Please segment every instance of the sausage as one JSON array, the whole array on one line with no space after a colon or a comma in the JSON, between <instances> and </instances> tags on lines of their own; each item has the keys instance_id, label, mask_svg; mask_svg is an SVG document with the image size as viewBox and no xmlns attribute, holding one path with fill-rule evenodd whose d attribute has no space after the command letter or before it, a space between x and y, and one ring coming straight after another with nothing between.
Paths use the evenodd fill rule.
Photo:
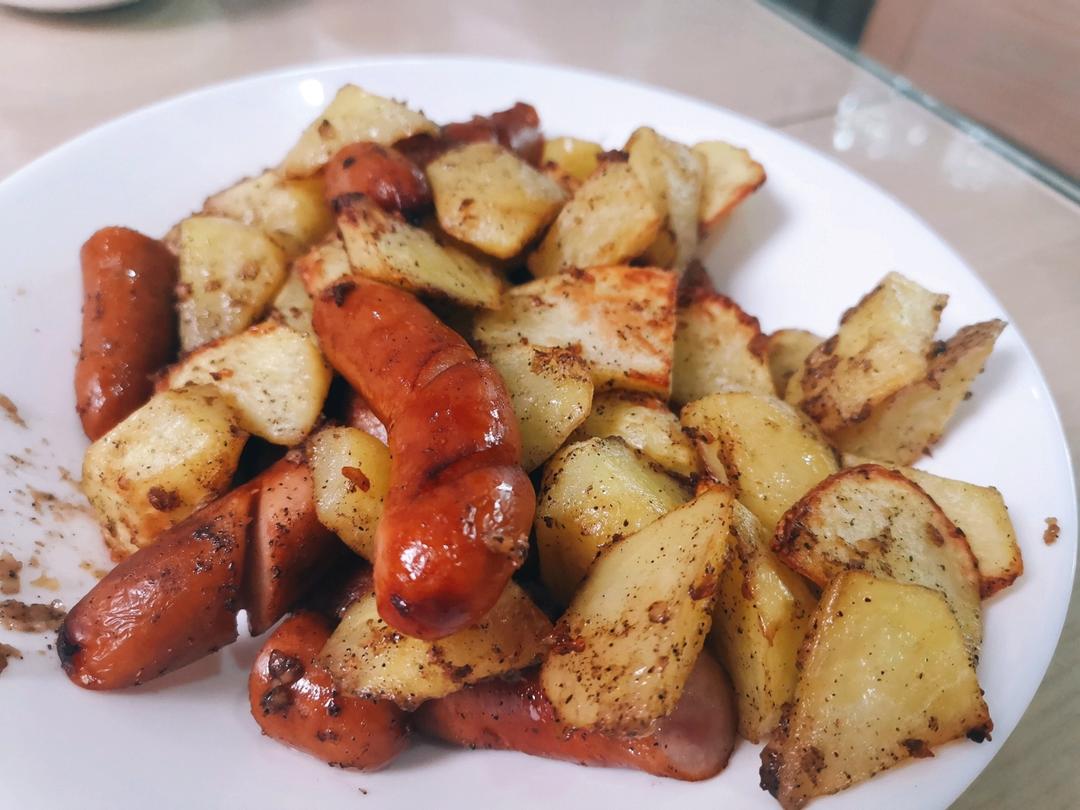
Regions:
<instances>
[{"instance_id":1,"label":"sausage","mask_svg":"<svg viewBox=\"0 0 1080 810\"><path fill-rule=\"evenodd\" d=\"M153 392L152 375L174 358L179 340L173 300L178 271L176 257L160 242L126 228L110 227L98 231L82 246L81 259L84 294L81 348L75 372L76 407L86 434L92 441L100 437L148 400Z\"/></svg>"},{"instance_id":2,"label":"sausage","mask_svg":"<svg viewBox=\"0 0 1080 810\"><path fill-rule=\"evenodd\" d=\"M314 486L310 470L299 454L289 453L252 482L259 489L258 506L249 542L243 586L243 603L246 608L250 633L254 636L262 634L284 615L341 556L344 547L334 534L321 525L317 517L314 500Z\"/></svg>"},{"instance_id":3,"label":"sausage","mask_svg":"<svg viewBox=\"0 0 1080 810\"><path fill-rule=\"evenodd\" d=\"M415 163L395 149L368 142L360 142L345 146L332 157L325 170L325 197L332 206L341 197L356 194L365 194L386 210L399 212L408 217L414 217L431 208L432 198L425 174Z\"/></svg>"},{"instance_id":4,"label":"sausage","mask_svg":"<svg viewBox=\"0 0 1080 810\"><path fill-rule=\"evenodd\" d=\"M186 665L235 640L248 529L253 517L256 488L244 485L210 504L163 534L155 544L140 550L113 569L68 613L58 632L57 650L65 673L79 686L100 691L137 685Z\"/></svg>"},{"instance_id":5,"label":"sausage","mask_svg":"<svg viewBox=\"0 0 1080 810\"><path fill-rule=\"evenodd\" d=\"M396 143L395 148L418 166L423 167L448 150L459 145L479 142L498 143L514 152L534 166L539 166L542 159L544 139L540 129L539 115L532 105L519 102L507 110L494 113L490 116L474 116L470 121L450 124L443 127L439 136L424 134L414 136Z\"/></svg>"},{"instance_id":6,"label":"sausage","mask_svg":"<svg viewBox=\"0 0 1080 810\"><path fill-rule=\"evenodd\" d=\"M388 435L385 424L378 418L365 398L357 392L350 389L346 404L346 414L345 423L350 426L361 430L375 438L385 445L388 441Z\"/></svg>"},{"instance_id":7,"label":"sausage","mask_svg":"<svg viewBox=\"0 0 1080 810\"><path fill-rule=\"evenodd\" d=\"M270 636L257 657L249 679L249 696L252 715L266 735L336 766L372 770L387 764L408 746L408 730L405 714L393 702L363 699L338 692L329 673L317 663L317 657L331 633L326 620L314 613L304 612L290 617Z\"/></svg>"},{"instance_id":8,"label":"sausage","mask_svg":"<svg viewBox=\"0 0 1080 810\"><path fill-rule=\"evenodd\" d=\"M478 359L468 344L407 292L359 277L326 290L315 300L313 324L328 360L367 401L387 429L392 460L391 485L376 535L375 586L380 616L405 635L437 640L475 622L492 606L526 553L535 504L531 482L520 466L521 441L505 384L491 365Z\"/></svg>"},{"instance_id":9,"label":"sausage","mask_svg":"<svg viewBox=\"0 0 1080 810\"><path fill-rule=\"evenodd\" d=\"M700 655L674 713L660 721L656 729L647 736L627 738L581 729L571 730L556 721L553 709L539 686L536 669L528 672L518 681L490 680L423 704L414 715L418 729L436 738L471 748L510 750L589 765L630 768L690 782L709 778L724 770L734 746L736 725L733 693L725 672L707 653Z\"/></svg>"}]
</instances>

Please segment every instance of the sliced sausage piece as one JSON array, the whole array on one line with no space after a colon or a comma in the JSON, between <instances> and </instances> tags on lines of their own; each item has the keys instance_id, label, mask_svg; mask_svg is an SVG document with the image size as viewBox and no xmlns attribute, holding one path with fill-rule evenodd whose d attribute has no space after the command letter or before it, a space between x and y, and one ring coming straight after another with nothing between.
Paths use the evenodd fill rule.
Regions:
<instances>
[{"instance_id":1,"label":"sliced sausage piece","mask_svg":"<svg viewBox=\"0 0 1080 810\"><path fill-rule=\"evenodd\" d=\"M253 517L256 489L245 485L216 500L169 530L153 545L140 550L113 569L70 611L59 630L57 648L63 668L73 682L88 689L109 690L137 685L186 665L235 640L248 529Z\"/></svg>"},{"instance_id":2,"label":"sliced sausage piece","mask_svg":"<svg viewBox=\"0 0 1080 810\"><path fill-rule=\"evenodd\" d=\"M270 636L257 657L249 679L249 695L252 714L266 735L336 766L372 770L387 764L408 746L408 729L405 715L393 702L362 699L338 692L329 673L317 663L317 658L330 633L330 625L318 614L303 612L290 617Z\"/></svg>"},{"instance_id":3,"label":"sliced sausage piece","mask_svg":"<svg viewBox=\"0 0 1080 810\"><path fill-rule=\"evenodd\" d=\"M432 198L425 174L414 162L393 148L369 142L359 142L344 147L335 154L327 165L325 177L325 197L332 206L342 196L361 194L369 197L386 210L399 212L408 217L414 217L431 208Z\"/></svg>"},{"instance_id":4,"label":"sliced sausage piece","mask_svg":"<svg viewBox=\"0 0 1080 810\"><path fill-rule=\"evenodd\" d=\"M422 705L414 715L417 728L435 737L465 747L516 751L589 765L633 768L656 775L691 781L710 778L725 768L734 745L736 726L733 693L725 672L708 654L702 654L691 674L676 710L649 735L627 739L594 731L568 729L557 721L552 708L539 686L535 670L516 681L490 680Z\"/></svg>"},{"instance_id":5,"label":"sliced sausage piece","mask_svg":"<svg viewBox=\"0 0 1080 810\"><path fill-rule=\"evenodd\" d=\"M177 276L177 258L160 242L128 228L110 227L98 231L82 246L81 259L84 294L81 350L75 372L76 406L86 435L94 441L147 401L153 392L152 376L174 358L179 341L173 300Z\"/></svg>"},{"instance_id":6,"label":"sliced sausage piece","mask_svg":"<svg viewBox=\"0 0 1080 810\"><path fill-rule=\"evenodd\" d=\"M444 126L439 136L424 134L413 136L397 143L395 148L419 166L423 168L446 151L456 146L477 142L498 143L516 153L534 166L539 166L542 159L544 139L540 129L539 115L532 105L519 102L509 109L486 116L475 116L467 122L452 123Z\"/></svg>"}]
</instances>

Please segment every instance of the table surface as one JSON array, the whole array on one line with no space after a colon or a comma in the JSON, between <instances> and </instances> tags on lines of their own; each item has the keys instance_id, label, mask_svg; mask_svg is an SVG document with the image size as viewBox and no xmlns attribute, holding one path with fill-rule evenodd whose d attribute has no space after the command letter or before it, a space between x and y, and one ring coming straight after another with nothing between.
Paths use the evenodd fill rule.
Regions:
<instances>
[{"instance_id":1,"label":"table surface","mask_svg":"<svg viewBox=\"0 0 1080 810\"><path fill-rule=\"evenodd\" d=\"M80 132L131 109L202 85L282 66L373 55L447 53L497 56L578 66L624 76L687 93L760 120L845 163L903 201L952 245L996 294L1032 346L1056 396L1074 459L1080 458L1080 379L1074 359L1080 343L1080 208L978 142L763 7L747 0L684 0L678 4L624 0L616 7L573 0L460 0L398 0L388 3L341 0L145 0L129 8L76 16L48 16L0 9L0 178ZM1080 691L1075 673L1080 662L1080 600L1075 599L1057 655L1031 707L992 765L956 804L955 808L1072 807L1080 794L1080 771L1071 761L1080 741Z\"/></svg>"}]
</instances>

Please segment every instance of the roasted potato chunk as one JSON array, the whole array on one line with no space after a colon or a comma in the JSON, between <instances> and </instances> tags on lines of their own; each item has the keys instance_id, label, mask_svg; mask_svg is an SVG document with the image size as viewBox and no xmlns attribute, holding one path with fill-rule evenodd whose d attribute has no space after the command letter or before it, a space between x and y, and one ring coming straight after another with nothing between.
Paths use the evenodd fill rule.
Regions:
<instances>
[{"instance_id":1,"label":"roasted potato chunk","mask_svg":"<svg viewBox=\"0 0 1080 810\"><path fill-rule=\"evenodd\" d=\"M576 434L577 438L618 436L669 471L689 479L700 471L700 462L692 442L683 430L679 420L664 402L650 395L626 391L610 391L600 395L594 400L592 410Z\"/></svg>"},{"instance_id":2,"label":"roasted potato chunk","mask_svg":"<svg viewBox=\"0 0 1080 810\"><path fill-rule=\"evenodd\" d=\"M320 523L332 531L358 555L370 561L374 560L376 529L382 513L384 500L389 490L391 461L389 450L382 442L360 429L351 427L329 427L321 430L312 436L307 445L307 449L314 487L316 513Z\"/></svg>"},{"instance_id":3,"label":"roasted potato chunk","mask_svg":"<svg viewBox=\"0 0 1080 810\"><path fill-rule=\"evenodd\" d=\"M840 449L853 453L898 464L912 464L940 439L948 421L968 394L975 378L982 370L1005 323L999 319L963 327L952 339L932 349L925 376L900 389L873 408L865 420L844 427L832 435Z\"/></svg>"},{"instance_id":4,"label":"roasted potato chunk","mask_svg":"<svg viewBox=\"0 0 1080 810\"><path fill-rule=\"evenodd\" d=\"M160 392L88 448L84 458L82 473L82 490L97 513L105 539L116 557L125 556L153 543L159 535L229 488L248 434L239 428L237 413L215 387L194 385L179 390Z\"/></svg>"},{"instance_id":5,"label":"roasted potato chunk","mask_svg":"<svg viewBox=\"0 0 1080 810\"><path fill-rule=\"evenodd\" d=\"M795 373L804 366L807 356L823 342L822 338L809 331L797 329L781 329L769 335L766 344L769 369L778 398L785 398L788 383Z\"/></svg>"},{"instance_id":6,"label":"roasted potato chunk","mask_svg":"<svg viewBox=\"0 0 1080 810\"><path fill-rule=\"evenodd\" d=\"M304 132L297 143L286 156L280 170L288 177L305 177L315 174L342 147L358 141L368 141L388 146L407 137L423 133L436 134L439 128L420 113L409 109L401 103L371 94L352 84L342 86L328 106Z\"/></svg>"},{"instance_id":7,"label":"roasted potato chunk","mask_svg":"<svg viewBox=\"0 0 1080 810\"><path fill-rule=\"evenodd\" d=\"M699 217L702 230L709 230L720 224L737 205L765 182L766 175L762 166L751 158L748 151L720 141L707 141L693 145L693 150L705 160L705 171Z\"/></svg>"},{"instance_id":8,"label":"roasted potato chunk","mask_svg":"<svg viewBox=\"0 0 1080 810\"><path fill-rule=\"evenodd\" d=\"M910 467L895 467L885 464L920 486L941 508L946 515L963 533L977 562L980 579L980 591L984 599L1009 586L1023 573L1023 559L1006 505L1000 492L994 487L977 485L936 475ZM872 462L847 453L844 457L844 466L850 467Z\"/></svg>"},{"instance_id":9,"label":"roasted potato chunk","mask_svg":"<svg viewBox=\"0 0 1080 810\"><path fill-rule=\"evenodd\" d=\"M285 283L279 290L272 303L272 316L276 321L285 325L300 334L315 340L315 335L312 323L313 303L311 295L307 291L302 280L295 268L289 272Z\"/></svg>"},{"instance_id":10,"label":"roasted potato chunk","mask_svg":"<svg viewBox=\"0 0 1080 810\"><path fill-rule=\"evenodd\" d=\"M239 333L256 321L268 307L286 278L286 262L283 250L258 228L228 218L212 216L192 216L178 225L179 272L178 307L181 348L187 352L213 340Z\"/></svg>"},{"instance_id":11,"label":"roasted potato chunk","mask_svg":"<svg viewBox=\"0 0 1080 810\"><path fill-rule=\"evenodd\" d=\"M797 656L804 639L816 601L807 583L777 558L770 548L770 537L758 519L737 500L733 505L733 525L735 554L721 574L709 644L731 676L738 706L738 727L741 735L756 744L768 736L779 723L782 707L793 699L797 674Z\"/></svg>"},{"instance_id":12,"label":"roasted potato chunk","mask_svg":"<svg viewBox=\"0 0 1080 810\"><path fill-rule=\"evenodd\" d=\"M711 394L688 405L682 410L681 421L694 439L705 466L714 477L731 485L737 497L763 524L770 533L786 510L815 485L839 469L836 455L812 423L788 405L772 397L744 392Z\"/></svg>"},{"instance_id":13,"label":"roasted potato chunk","mask_svg":"<svg viewBox=\"0 0 1080 810\"><path fill-rule=\"evenodd\" d=\"M767 341L762 333L757 319L747 314L728 297L711 291L706 284L693 284L679 295L675 344L672 399L681 405L719 391L744 390L772 396L775 391L768 365Z\"/></svg>"},{"instance_id":14,"label":"roasted potato chunk","mask_svg":"<svg viewBox=\"0 0 1080 810\"><path fill-rule=\"evenodd\" d=\"M231 187L208 198L204 204L203 213L226 217L257 226L282 248L289 259L300 255L329 232L334 224L333 213L324 198L323 180L319 177L294 180L285 179L272 170L253 178L248 178Z\"/></svg>"},{"instance_id":15,"label":"roasted potato chunk","mask_svg":"<svg viewBox=\"0 0 1080 810\"><path fill-rule=\"evenodd\" d=\"M873 577L866 572L850 571L836 577L823 594L800 658L800 674L794 700L777 735L762 752L761 783L788 810L803 807L810 799L843 790L909 758L932 756L932 747L965 736L979 743L988 738L993 725L973 666L967 656L965 638L945 600L934 590Z\"/></svg>"},{"instance_id":16,"label":"roasted potato chunk","mask_svg":"<svg viewBox=\"0 0 1080 810\"><path fill-rule=\"evenodd\" d=\"M851 424L864 421L876 406L900 390L924 377L927 369L927 359L947 296L928 291L898 273L889 273L880 284L842 317L839 331L807 355L803 371L788 382L786 400L798 405L830 435Z\"/></svg>"},{"instance_id":17,"label":"roasted potato chunk","mask_svg":"<svg viewBox=\"0 0 1080 810\"><path fill-rule=\"evenodd\" d=\"M411 710L426 700L446 696L478 681L524 668L540 658L552 624L517 584L511 580L497 602L478 624L433 642L413 638L397 632L379 617L374 592L367 594L349 608L322 651L321 659L339 687L353 694L368 698L390 700Z\"/></svg>"},{"instance_id":18,"label":"roasted potato chunk","mask_svg":"<svg viewBox=\"0 0 1080 810\"><path fill-rule=\"evenodd\" d=\"M334 234L311 249L294 263L293 270L300 278L309 295L313 297L339 280L352 274L352 269L342 240L338 235Z\"/></svg>"},{"instance_id":19,"label":"roasted potato chunk","mask_svg":"<svg viewBox=\"0 0 1080 810\"><path fill-rule=\"evenodd\" d=\"M339 205L339 226L352 272L415 292L445 298L462 305L475 308L498 309L501 300L502 282L491 269L452 247L439 245L429 233L380 208L370 199L363 197L348 198Z\"/></svg>"},{"instance_id":20,"label":"roasted potato chunk","mask_svg":"<svg viewBox=\"0 0 1080 810\"><path fill-rule=\"evenodd\" d=\"M472 337L487 354L496 346L520 343L576 349L589 366L597 389L617 388L646 391L667 399L670 388L675 325L675 275L657 268L614 266L561 274L524 284L507 291L501 310L477 315Z\"/></svg>"},{"instance_id":21,"label":"roasted potato chunk","mask_svg":"<svg viewBox=\"0 0 1080 810\"><path fill-rule=\"evenodd\" d=\"M654 722L672 712L709 629L718 576L726 560L729 546L732 495L725 487L713 487L639 531L605 547L553 633L553 647L541 667L540 682L560 721L572 726L630 734L648 733Z\"/></svg>"},{"instance_id":22,"label":"roasted potato chunk","mask_svg":"<svg viewBox=\"0 0 1080 810\"><path fill-rule=\"evenodd\" d=\"M568 437L589 415L593 399L593 384L588 365L571 349L519 344L495 347L487 358L494 366L506 384L521 429L522 445L522 465L528 472L539 466L561 447Z\"/></svg>"},{"instance_id":23,"label":"roasted potato chunk","mask_svg":"<svg viewBox=\"0 0 1080 810\"><path fill-rule=\"evenodd\" d=\"M599 157L603 150L602 145L589 141L566 136L546 139L543 148L541 164L545 166L553 164L579 183L584 181L595 171L599 164Z\"/></svg>"},{"instance_id":24,"label":"roasted potato chunk","mask_svg":"<svg viewBox=\"0 0 1080 810\"><path fill-rule=\"evenodd\" d=\"M689 487L617 437L589 439L567 447L549 461L540 489L536 518L536 534L542 579L554 596L564 603L568 602L602 546L641 529L689 499Z\"/></svg>"},{"instance_id":25,"label":"roasted potato chunk","mask_svg":"<svg viewBox=\"0 0 1080 810\"><path fill-rule=\"evenodd\" d=\"M313 342L277 321L266 321L239 334L209 343L188 355L167 372L163 383L169 388L179 388L192 383L214 385L233 407L244 430L276 444L290 446L298 443L311 431L319 417L330 386L332 371Z\"/></svg>"},{"instance_id":26,"label":"roasted potato chunk","mask_svg":"<svg viewBox=\"0 0 1080 810\"><path fill-rule=\"evenodd\" d=\"M631 167L650 195L653 206L664 219L656 240L646 250L643 257L645 262L682 271L694 255L698 242L698 218L701 201L704 170L704 159L684 145L663 137L650 128L641 127L632 134L625 147Z\"/></svg>"},{"instance_id":27,"label":"roasted potato chunk","mask_svg":"<svg viewBox=\"0 0 1080 810\"><path fill-rule=\"evenodd\" d=\"M527 259L528 269L539 278L577 269L619 264L641 255L657 238L664 216L653 206L652 198L628 163L608 160L601 163L599 167L581 186L561 210L539 246Z\"/></svg>"},{"instance_id":28,"label":"roasted potato chunk","mask_svg":"<svg viewBox=\"0 0 1080 810\"><path fill-rule=\"evenodd\" d=\"M846 570L864 570L872 574L931 588L942 594L954 612L974 661L977 657L982 636L979 570L965 536L923 490L899 473L877 465L864 465L840 471L819 484L787 511L776 528L772 549L791 567L821 587Z\"/></svg>"},{"instance_id":29,"label":"roasted potato chunk","mask_svg":"<svg viewBox=\"0 0 1080 810\"><path fill-rule=\"evenodd\" d=\"M505 259L516 255L555 218L566 197L560 185L537 170L513 153L496 144L474 143L451 150L430 163L426 168L440 225L444 231L490 255Z\"/></svg>"}]
</instances>

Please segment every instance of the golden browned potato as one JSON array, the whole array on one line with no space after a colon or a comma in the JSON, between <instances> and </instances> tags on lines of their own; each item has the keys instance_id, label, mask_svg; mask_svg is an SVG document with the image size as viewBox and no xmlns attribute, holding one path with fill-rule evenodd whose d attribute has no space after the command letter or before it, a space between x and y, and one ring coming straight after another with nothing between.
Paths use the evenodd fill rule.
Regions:
<instances>
[{"instance_id":1,"label":"golden browned potato","mask_svg":"<svg viewBox=\"0 0 1080 810\"><path fill-rule=\"evenodd\" d=\"M540 670L540 683L559 720L571 726L631 734L647 733L655 721L672 712L708 633L718 578L729 550L732 495L726 488L715 486L628 537L606 546L590 569L587 578L555 628L552 647Z\"/></svg>"},{"instance_id":2,"label":"golden browned potato","mask_svg":"<svg viewBox=\"0 0 1080 810\"><path fill-rule=\"evenodd\" d=\"M752 742L761 742L777 727L784 704L792 700L796 684L798 652L804 640L816 600L806 582L777 558L769 546L771 538L756 517L737 500L733 505L733 523L735 554L721 574L709 643L731 676L737 700L739 733Z\"/></svg>"},{"instance_id":3,"label":"golden browned potato","mask_svg":"<svg viewBox=\"0 0 1080 810\"><path fill-rule=\"evenodd\" d=\"M589 439L567 446L548 462L540 489L536 517L536 534L542 579L554 596L564 603L568 602L602 546L641 529L689 499L691 492L687 485L617 437Z\"/></svg>"},{"instance_id":4,"label":"golden browned potato","mask_svg":"<svg viewBox=\"0 0 1080 810\"><path fill-rule=\"evenodd\" d=\"M192 216L178 225L179 274L178 301L181 347L186 353L212 340L239 333L256 321L269 306L286 277L286 262L283 250L257 227L226 218L213 216Z\"/></svg>"},{"instance_id":5,"label":"golden browned potato","mask_svg":"<svg viewBox=\"0 0 1080 810\"><path fill-rule=\"evenodd\" d=\"M510 581L495 605L477 624L433 642L405 636L388 625L379 617L374 592L367 594L350 606L322 651L321 661L332 674L338 687L352 694L368 698L390 700L411 710L426 700L445 696L475 682L516 671L533 664L543 653L545 640L551 630L551 623L517 584Z\"/></svg>"},{"instance_id":6,"label":"golden browned potato","mask_svg":"<svg viewBox=\"0 0 1080 810\"><path fill-rule=\"evenodd\" d=\"M939 505L946 515L963 533L977 562L980 578L982 598L986 598L1012 584L1023 572L1023 560L1006 504L1000 492L994 487L977 485L936 475L910 467L895 467L884 463L921 487ZM845 467L859 466L871 461L847 454L843 458Z\"/></svg>"},{"instance_id":7,"label":"golden browned potato","mask_svg":"<svg viewBox=\"0 0 1080 810\"><path fill-rule=\"evenodd\" d=\"M933 589L876 578L866 572L850 571L835 577L823 594L800 658L800 674L794 698L779 732L762 752L761 783L788 810L801 808L812 798L838 792L911 758L932 756L933 746L964 737L979 742L988 738L993 726L960 627L944 599Z\"/></svg>"},{"instance_id":8,"label":"golden browned potato","mask_svg":"<svg viewBox=\"0 0 1080 810\"><path fill-rule=\"evenodd\" d=\"M429 164L426 169L440 225L445 232L493 256L505 259L516 255L555 218L566 197L560 185L502 146L491 143L473 143L448 151Z\"/></svg>"},{"instance_id":9,"label":"golden browned potato","mask_svg":"<svg viewBox=\"0 0 1080 810\"><path fill-rule=\"evenodd\" d=\"M692 259L698 244L698 220L702 197L705 168L705 159L684 145L663 137L650 128L641 127L632 134L625 148L629 156L629 164L649 194L654 208L662 215L663 221L657 240L647 248L643 258L648 263L682 271Z\"/></svg>"},{"instance_id":10,"label":"golden browned potato","mask_svg":"<svg viewBox=\"0 0 1080 810\"><path fill-rule=\"evenodd\" d=\"M409 109L401 103L371 94L352 84L347 84L340 88L332 101L304 132L297 143L286 156L280 169L287 177L305 177L315 174L342 147L358 141L368 141L388 146L410 136L423 133L436 134L439 128L420 113Z\"/></svg>"},{"instance_id":11,"label":"golden browned potato","mask_svg":"<svg viewBox=\"0 0 1080 810\"><path fill-rule=\"evenodd\" d=\"M339 280L353 274L342 238L335 233L314 247L294 262L293 270L301 279L305 288L310 296L315 296Z\"/></svg>"},{"instance_id":12,"label":"golden browned potato","mask_svg":"<svg viewBox=\"0 0 1080 810\"><path fill-rule=\"evenodd\" d=\"M693 150L705 160L705 172L699 217L702 230L710 230L719 224L737 205L765 182L766 175L762 166L751 158L749 152L721 141L706 141L694 145Z\"/></svg>"},{"instance_id":13,"label":"golden browned potato","mask_svg":"<svg viewBox=\"0 0 1080 810\"><path fill-rule=\"evenodd\" d=\"M539 246L528 258L528 269L538 278L571 270L619 264L641 255L657 237L664 217L655 209L651 197L627 162L606 159L581 186L560 212Z\"/></svg>"},{"instance_id":14,"label":"golden browned potato","mask_svg":"<svg viewBox=\"0 0 1080 810\"><path fill-rule=\"evenodd\" d=\"M242 429L276 444L290 446L299 443L312 429L319 418L330 386L332 371L313 342L284 324L271 320L249 328L242 333L205 344L169 369L164 380L166 387L175 389L190 384L208 384L218 389L235 411Z\"/></svg>"},{"instance_id":15,"label":"golden browned potato","mask_svg":"<svg viewBox=\"0 0 1080 810\"><path fill-rule=\"evenodd\" d=\"M507 292L500 311L480 313L475 319L473 337L483 352L490 353L496 346L523 343L576 349L589 366L597 389L619 388L649 392L666 399L670 389L675 326L675 275L657 268L613 266L555 275L514 287Z\"/></svg>"},{"instance_id":16,"label":"golden browned potato","mask_svg":"<svg viewBox=\"0 0 1080 810\"><path fill-rule=\"evenodd\" d=\"M830 436L848 425L865 421L875 407L903 388L924 378L927 368L927 358L948 296L933 293L897 273L889 273L885 279L842 317L839 331L807 355L803 371L789 381L785 399L802 407Z\"/></svg>"},{"instance_id":17,"label":"golden browned potato","mask_svg":"<svg viewBox=\"0 0 1080 810\"><path fill-rule=\"evenodd\" d=\"M768 365L767 340L761 332L757 318L750 316L728 297L711 291L706 284L694 284L680 293L677 315L672 396L673 401L681 405L719 391L742 390L763 394L773 395L775 391Z\"/></svg>"},{"instance_id":18,"label":"golden browned potato","mask_svg":"<svg viewBox=\"0 0 1080 810\"><path fill-rule=\"evenodd\" d=\"M376 531L386 495L389 490L391 461L388 448L380 441L362 430L352 427L327 427L314 434L307 443L307 451L314 487L316 513L321 524L332 531L356 553L370 561L374 560Z\"/></svg>"},{"instance_id":19,"label":"golden browned potato","mask_svg":"<svg viewBox=\"0 0 1080 810\"><path fill-rule=\"evenodd\" d=\"M195 385L180 390L160 392L88 448L83 461L82 487L103 528L104 538L116 556L125 556L153 543L159 535L229 488L248 434L238 427L238 416L223 394L213 387Z\"/></svg>"},{"instance_id":20,"label":"golden browned potato","mask_svg":"<svg viewBox=\"0 0 1080 810\"><path fill-rule=\"evenodd\" d=\"M845 426L833 434L836 443L843 450L860 455L901 464L912 464L940 439L948 421L969 393L974 379L982 370L1005 323L999 319L963 327L951 340L935 347L931 352L924 376L900 389L871 409L868 417L859 422Z\"/></svg>"},{"instance_id":21,"label":"golden browned potato","mask_svg":"<svg viewBox=\"0 0 1080 810\"><path fill-rule=\"evenodd\" d=\"M503 283L492 269L450 246L440 246L428 232L384 211L368 197L345 198L339 205L339 226L352 272L418 293L438 296L465 306L490 309L499 308Z\"/></svg>"},{"instance_id":22,"label":"golden browned potato","mask_svg":"<svg viewBox=\"0 0 1080 810\"><path fill-rule=\"evenodd\" d=\"M682 410L681 421L694 439L705 466L716 479L730 483L737 497L763 524L770 533L786 510L815 485L839 469L836 455L813 424L794 409L774 397L744 392L711 394L690 404Z\"/></svg>"},{"instance_id":23,"label":"golden browned potato","mask_svg":"<svg viewBox=\"0 0 1080 810\"><path fill-rule=\"evenodd\" d=\"M322 178L286 179L272 169L256 177L243 180L235 185L208 198L204 204L203 213L231 218L260 228L292 258L300 255L328 233L334 226L333 213L325 200Z\"/></svg>"},{"instance_id":24,"label":"golden browned potato","mask_svg":"<svg viewBox=\"0 0 1080 810\"><path fill-rule=\"evenodd\" d=\"M541 164L545 166L553 164L579 183L585 181L596 169L599 163L598 157L603 151L602 145L589 141L566 136L546 139L543 148Z\"/></svg>"},{"instance_id":25,"label":"golden browned potato","mask_svg":"<svg viewBox=\"0 0 1080 810\"><path fill-rule=\"evenodd\" d=\"M559 449L570 435L588 417L593 400L593 384L588 365L579 355L570 349L546 347L521 343L496 346L486 358L494 365L506 384L521 429L522 449L522 466L528 471L535 469Z\"/></svg>"},{"instance_id":26,"label":"golden browned potato","mask_svg":"<svg viewBox=\"0 0 1080 810\"><path fill-rule=\"evenodd\" d=\"M784 399L789 381L798 370L802 368L808 355L824 341L821 337L809 331L797 329L781 329L769 335L766 343L769 369L778 398Z\"/></svg>"},{"instance_id":27,"label":"golden browned potato","mask_svg":"<svg viewBox=\"0 0 1080 810\"><path fill-rule=\"evenodd\" d=\"M579 438L618 436L669 471L689 479L700 472L700 462L693 443L683 430L678 418L664 402L650 395L628 391L609 391L600 395L594 400L591 411L575 435Z\"/></svg>"},{"instance_id":28,"label":"golden browned potato","mask_svg":"<svg viewBox=\"0 0 1080 810\"><path fill-rule=\"evenodd\" d=\"M315 336L312 321L313 304L312 297L307 291L299 274L294 265L288 275L285 283L279 290L272 303L272 318L306 337L315 340Z\"/></svg>"},{"instance_id":29,"label":"golden browned potato","mask_svg":"<svg viewBox=\"0 0 1080 810\"><path fill-rule=\"evenodd\" d=\"M977 657L982 636L979 568L964 536L939 507L923 490L899 473L877 465L864 465L841 471L819 484L787 511L776 528L772 549L790 566L822 588L843 571L855 569L940 591L955 614L974 661Z\"/></svg>"}]
</instances>

